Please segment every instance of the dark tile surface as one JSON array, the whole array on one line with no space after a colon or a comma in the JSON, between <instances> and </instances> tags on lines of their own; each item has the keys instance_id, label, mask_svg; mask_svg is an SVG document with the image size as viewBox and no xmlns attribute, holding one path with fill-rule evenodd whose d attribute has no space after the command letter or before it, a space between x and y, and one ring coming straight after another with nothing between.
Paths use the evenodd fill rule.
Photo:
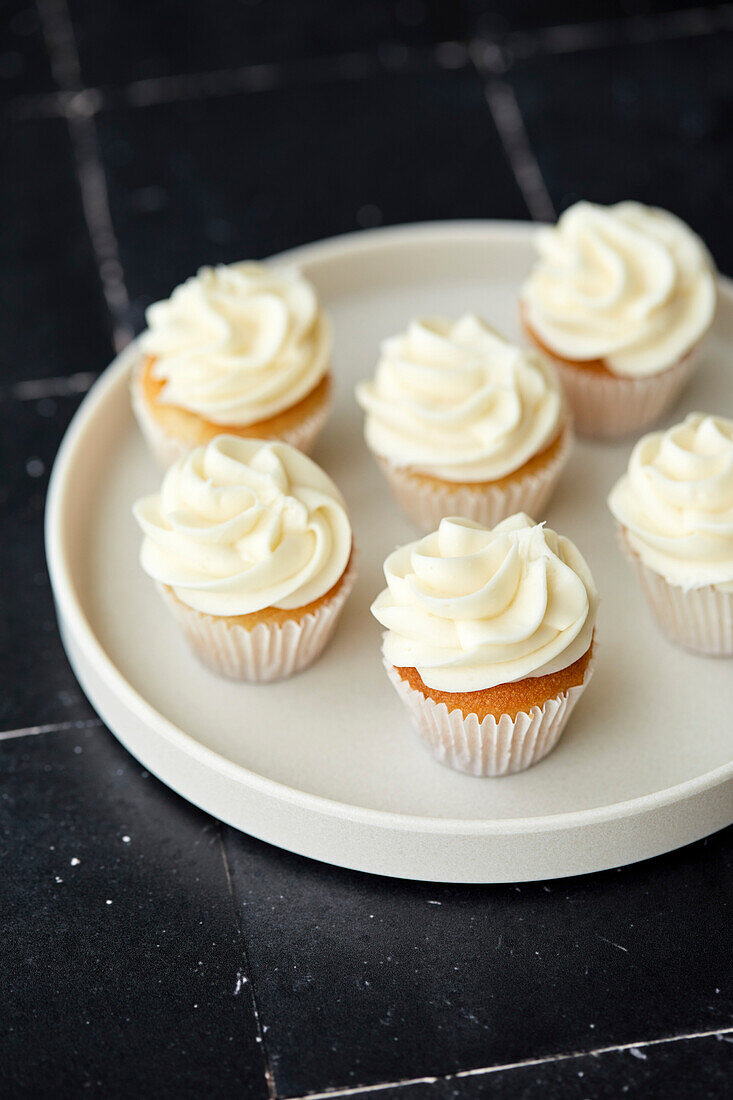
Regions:
<instances>
[{"instance_id":1,"label":"dark tile surface","mask_svg":"<svg viewBox=\"0 0 733 1100\"><path fill-rule=\"evenodd\" d=\"M141 0L70 0L85 81L95 84L125 83L139 79L276 62L283 63L356 51L373 51L386 44L419 45L463 36L468 26L462 4L430 0L209 0L181 3L177 0L161 0L153 5Z\"/></svg>"},{"instance_id":2,"label":"dark tile surface","mask_svg":"<svg viewBox=\"0 0 733 1100\"><path fill-rule=\"evenodd\" d=\"M733 272L733 241L725 228L733 218L733 198L727 182L733 174L733 147L729 138L733 112L733 90L727 61L733 49L733 33L540 57L518 63L506 74L515 90L535 156L558 211L582 197L605 203L631 198L666 207L683 217L703 236L725 272Z\"/></svg>"},{"instance_id":3,"label":"dark tile surface","mask_svg":"<svg viewBox=\"0 0 733 1100\"><path fill-rule=\"evenodd\" d=\"M481 888L397 882L340 871L287 854L227 831L226 845L270 1061L279 1094L290 1095L457 1071L728 1026L733 1018L733 955L729 936L733 898L733 829L681 851L620 871L555 882Z\"/></svg>"},{"instance_id":4,"label":"dark tile surface","mask_svg":"<svg viewBox=\"0 0 733 1100\"><path fill-rule=\"evenodd\" d=\"M205 263L261 256L311 240L373 224L456 217L525 217L527 213L484 99L482 84L469 68L458 72L413 72L368 79L102 113L98 120L113 216L130 293L140 325L143 307Z\"/></svg>"},{"instance_id":5,"label":"dark tile surface","mask_svg":"<svg viewBox=\"0 0 733 1100\"><path fill-rule=\"evenodd\" d=\"M0 7L0 101L9 99L13 96L53 91L54 85L41 27L38 11L33 0L2 0Z\"/></svg>"},{"instance_id":6,"label":"dark tile surface","mask_svg":"<svg viewBox=\"0 0 733 1100\"><path fill-rule=\"evenodd\" d=\"M50 723L86 721L95 717L66 660L59 637L45 559L43 539L43 517L46 489L53 459L66 426L78 406L80 397L48 397L35 401L0 399L0 522L2 529L0 544L0 666L3 670L0 697L0 731Z\"/></svg>"},{"instance_id":7,"label":"dark tile surface","mask_svg":"<svg viewBox=\"0 0 733 1100\"><path fill-rule=\"evenodd\" d=\"M562 1060L488 1073L380 1090L381 1100L527 1100L646 1100L725 1100L730 1094L733 1077L733 1036L720 1035ZM356 1092L354 1100L360 1100L372 1094Z\"/></svg>"},{"instance_id":8,"label":"dark tile surface","mask_svg":"<svg viewBox=\"0 0 733 1100\"><path fill-rule=\"evenodd\" d=\"M3 867L2 1038L0 1045L0 1092L5 1097L67 1097L87 1094L109 1097L260 1097L266 1095L263 1056L256 1038L241 940L228 887L215 823L176 797L145 772L103 729L22 738L0 743L0 841Z\"/></svg>"},{"instance_id":9,"label":"dark tile surface","mask_svg":"<svg viewBox=\"0 0 733 1100\"><path fill-rule=\"evenodd\" d=\"M110 325L83 215L66 123L62 120L40 119L13 121L0 116L0 154L3 166L0 176L0 253L2 260L0 267L0 384L31 378L50 377L101 369L111 360Z\"/></svg>"}]
</instances>

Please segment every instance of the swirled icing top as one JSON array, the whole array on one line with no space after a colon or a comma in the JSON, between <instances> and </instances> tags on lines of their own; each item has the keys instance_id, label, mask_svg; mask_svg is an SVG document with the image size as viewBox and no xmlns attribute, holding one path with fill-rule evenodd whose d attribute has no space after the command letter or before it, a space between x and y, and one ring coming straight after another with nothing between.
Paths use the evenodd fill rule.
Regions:
<instances>
[{"instance_id":1,"label":"swirled icing top","mask_svg":"<svg viewBox=\"0 0 733 1100\"><path fill-rule=\"evenodd\" d=\"M375 377L357 386L357 399L366 412L365 434L370 450L396 466L404 466L449 481L475 482L499 479L517 469L557 437L563 410L558 380L551 365L542 355L513 346L475 315L467 314L456 321L440 318L413 320L406 332L385 341Z\"/></svg>"},{"instance_id":2,"label":"swirled icing top","mask_svg":"<svg viewBox=\"0 0 733 1100\"><path fill-rule=\"evenodd\" d=\"M268 419L297 403L313 390L328 370L331 350L330 322L320 308L313 286L295 270L279 270L259 263L247 262L204 268L173 291L170 298L150 306L146 314L148 329L140 338L141 351L154 357L153 376L166 382L159 400L195 413L214 424L244 426Z\"/></svg>"},{"instance_id":3,"label":"swirled icing top","mask_svg":"<svg viewBox=\"0 0 733 1100\"><path fill-rule=\"evenodd\" d=\"M628 543L646 565L672 583L688 588L711 584L733 591L733 420L695 412L673 427L644 436L633 449L627 471L612 489L608 502L612 513L624 529Z\"/></svg>"},{"instance_id":4,"label":"swirled icing top","mask_svg":"<svg viewBox=\"0 0 733 1100\"><path fill-rule=\"evenodd\" d=\"M179 600L196 610L218 616L238 616L271 607L289 609L302 607L329 591L345 571L352 548L352 533L342 496L330 478L309 458L287 444L221 435L176 462L165 475L160 493L139 500L132 511L144 534L141 556L142 567L154 580L172 588Z\"/></svg>"},{"instance_id":5,"label":"swirled icing top","mask_svg":"<svg viewBox=\"0 0 733 1100\"><path fill-rule=\"evenodd\" d=\"M573 543L519 512L490 530L463 518L443 518L437 531L392 553L383 565L388 586L372 605L372 613L385 628L384 657L395 667L415 667L427 687L446 692L468 692L558 671L581 657L591 646L598 597L588 566Z\"/></svg>"},{"instance_id":6,"label":"swirled icing top","mask_svg":"<svg viewBox=\"0 0 733 1100\"><path fill-rule=\"evenodd\" d=\"M702 241L685 223L670 213L631 201L605 207L581 201L564 212L556 226L538 231L536 240L539 258L522 290L521 299L528 327L543 345L561 358L579 362L601 360L616 374L633 378L652 375L675 364L694 347L709 327L714 315L716 296L714 265Z\"/></svg>"}]
</instances>

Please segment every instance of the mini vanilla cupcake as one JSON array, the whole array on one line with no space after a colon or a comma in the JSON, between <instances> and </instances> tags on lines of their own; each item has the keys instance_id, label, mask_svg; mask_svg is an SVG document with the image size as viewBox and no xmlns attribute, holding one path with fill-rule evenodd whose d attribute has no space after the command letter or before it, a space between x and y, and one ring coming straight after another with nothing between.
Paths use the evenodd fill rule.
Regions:
<instances>
[{"instance_id":1,"label":"mini vanilla cupcake","mask_svg":"<svg viewBox=\"0 0 733 1100\"><path fill-rule=\"evenodd\" d=\"M144 534L141 566L154 581L199 659L220 675L253 681L279 680L306 667L319 655L329 638L354 582L352 532L342 496L330 478L310 459L287 444L222 435L178 460L165 474L161 492L136 502L133 512Z\"/></svg>"},{"instance_id":2,"label":"mini vanilla cupcake","mask_svg":"<svg viewBox=\"0 0 733 1100\"><path fill-rule=\"evenodd\" d=\"M521 291L521 316L527 337L553 357L573 411L575 430L584 435L613 438L649 427L669 408L692 373L697 348L713 320L716 302L715 267L702 241L677 216L630 201L607 207L581 201L566 211L554 227L539 230L535 239L540 257Z\"/></svg>"},{"instance_id":3,"label":"mini vanilla cupcake","mask_svg":"<svg viewBox=\"0 0 733 1100\"><path fill-rule=\"evenodd\" d=\"M693 412L681 423L663 432L650 433L637 443L631 455L627 471L615 485L609 497L609 508L620 526L621 543L640 580L643 591L663 631L677 644L701 653L718 656L733 656L733 420Z\"/></svg>"},{"instance_id":4,"label":"mini vanilla cupcake","mask_svg":"<svg viewBox=\"0 0 733 1100\"><path fill-rule=\"evenodd\" d=\"M572 434L556 373L545 356L511 345L477 316L468 314L455 321L438 317L413 321L406 332L385 341L375 377L357 386L357 399L366 413L365 437L398 501L419 530L433 530L445 515L464 515L490 527L519 509L541 515L569 454Z\"/></svg>"},{"instance_id":5,"label":"mini vanilla cupcake","mask_svg":"<svg viewBox=\"0 0 733 1100\"><path fill-rule=\"evenodd\" d=\"M388 675L409 710L415 726L438 761L473 775L492 776L522 771L551 752L592 673L597 594L589 568L572 542L519 513L489 530L463 518L444 518L435 532L392 553L383 566L388 586L372 605L372 613L385 628L383 655Z\"/></svg>"},{"instance_id":6,"label":"mini vanilla cupcake","mask_svg":"<svg viewBox=\"0 0 733 1100\"><path fill-rule=\"evenodd\" d=\"M140 356L132 381L133 409L146 440L163 468L185 453L223 433L258 439L279 439L308 452L327 417L330 406L331 326L319 303L313 286L295 270L279 270L257 262L204 268L176 289L169 299L152 305L147 311L148 328L139 339Z\"/></svg>"}]
</instances>

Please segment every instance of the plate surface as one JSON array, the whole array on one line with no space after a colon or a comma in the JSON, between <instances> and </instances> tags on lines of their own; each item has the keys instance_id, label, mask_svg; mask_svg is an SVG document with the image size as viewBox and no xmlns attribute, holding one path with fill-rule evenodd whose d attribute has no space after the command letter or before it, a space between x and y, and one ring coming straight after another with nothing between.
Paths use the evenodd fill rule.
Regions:
<instances>
[{"instance_id":1,"label":"plate surface","mask_svg":"<svg viewBox=\"0 0 733 1100\"><path fill-rule=\"evenodd\" d=\"M510 336L517 337L516 292L532 261L532 225L479 222L422 225L362 233L295 250L274 262L297 262L317 287L335 323L336 406L313 457L335 478L349 502L359 551L359 578L329 650L311 670L278 685L240 685L218 679L196 664L138 563L140 537L129 510L135 498L158 487L159 477L132 419L127 388L135 347L128 348L93 387L70 427L54 466L47 511L47 551L62 633L69 658L89 698L112 731L147 768L190 801L239 829L284 848L339 865L398 877L463 882L518 881L594 871L662 853L733 822L733 662L696 657L673 647L655 630L617 546L604 497L626 464L631 444L577 444L547 515L548 523L575 540L589 561L601 594L597 672L554 753L521 775L491 780L462 776L435 763L418 742L380 663L380 630L367 609L382 585L381 563L389 550L417 536L397 509L362 440L362 415L352 396L355 382L373 371L380 341L418 314L477 312ZM672 422L693 409L733 414L733 293L723 282L720 309L702 366L672 414Z\"/></svg>"}]
</instances>

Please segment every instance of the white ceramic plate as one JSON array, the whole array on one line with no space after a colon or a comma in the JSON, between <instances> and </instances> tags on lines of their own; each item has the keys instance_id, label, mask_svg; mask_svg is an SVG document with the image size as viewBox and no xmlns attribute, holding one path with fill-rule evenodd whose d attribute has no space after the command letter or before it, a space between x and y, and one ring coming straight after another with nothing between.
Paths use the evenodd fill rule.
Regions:
<instances>
[{"instance_id":1,"label":"white ceramic plate","mask_svg":"<svg viewBox=\"0 0 733 1100\"><path fill-rule=\"evenodd\" d=\"M281 847L338 865L404 878L469 882L516 881L584 873L643 859L694 840L733 822L733 661L698 658L671 646L657 633L618 549L605 503L606 492L625 466L631 446L578 443L551 506L548 521L577 542L591 564L602 597L597 670L558 747L545 761L521 775L493 780L462 776L435 763L418 743L380 661L380 631L367 609L382 585L381 562L391 548L416 536L393 503L362 441L362 416L353 399L354 382L373 371L380 341L418 314L477 311L506 333L517 337L516 296L532 260L531 225L477 222L423 225L371 231L305 247L275 261L297 261L317 287L335 322L336 408L314 454L342 488L350 505L360 556L360 577L329 650L312 669L282 684L251 686L219 680L195 662L138 563L139 535L129 510L134 499L157 488L160 480L129 412L128 385L132 348L114 363L89 393L67 433L53 470L47 512L47 550L62 632L69 658L89 698L115 735L147 768L184 797L229 824ZM694 409L733 414L733 296L727 283L704 365L684 395L672 419Z\"/></svg>"}]
</instances>

